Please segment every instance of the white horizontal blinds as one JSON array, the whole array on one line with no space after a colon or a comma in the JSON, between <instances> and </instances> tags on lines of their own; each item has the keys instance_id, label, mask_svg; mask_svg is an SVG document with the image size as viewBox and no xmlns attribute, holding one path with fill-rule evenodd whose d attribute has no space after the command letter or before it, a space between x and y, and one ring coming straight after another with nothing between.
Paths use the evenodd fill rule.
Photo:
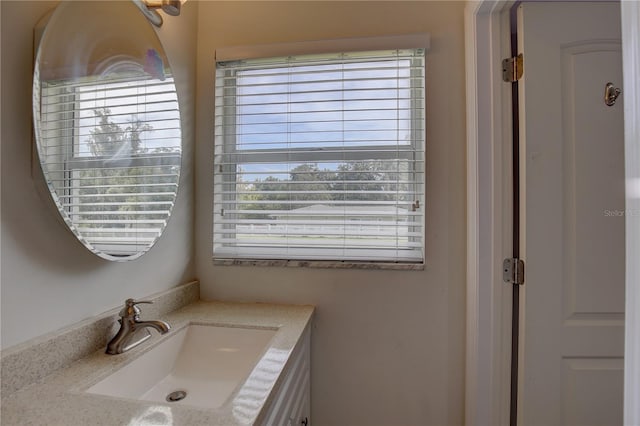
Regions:
<instances>
[{"instance_id":1,"label":"white horizontal blinds","mask_svg":"<svg viewBox=\"0 0 640 426\"><path fill-rule=\"evenodd\" d=\"M55 190L56 201L70 227L79 233L86 243L96 249L116 257L130 255L147 250L160 234L168 218L174 202L179 177L181 140L179 109L173 79L169 77L163 80L117 75L108 80L43 83L41 87L41 137L39 143L39 154L43 157L48 184Z\"/></svg>"},{"instance_id":2,"label":"white horizontal blinds","mask_svg":"<svg viewBox=\"0 0 640 426\"><path fill-rule=\"evenodd\" d=\"M217 63L216 82L214 223L214 258L262 258L421 262L423 258L424 150L424 49L401 50L314 55Z\"/></svg>"}]
</instances>

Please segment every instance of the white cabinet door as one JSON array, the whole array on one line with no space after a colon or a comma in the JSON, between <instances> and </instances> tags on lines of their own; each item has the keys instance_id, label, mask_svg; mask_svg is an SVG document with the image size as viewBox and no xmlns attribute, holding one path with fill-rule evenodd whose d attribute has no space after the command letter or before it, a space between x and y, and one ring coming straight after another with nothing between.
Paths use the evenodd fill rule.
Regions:
<instances>
[{"instance_id":1,"label":"white cabinet door","mask_svg":"<svg viewBox=\"0 0 640 426\"><path fill-rule=\"evenodd\" d=\"M310 417L310 333L310 325L308 325L296 347L291 355L290 360L282 374L282 381L271 403L266 409L263 419L256 424L266 426L306 426L311 424Z\"/></svg>"},{"instance_id":2,"label":"white cabinet door","mask_svg":"<svg viewBox=\"0 0 640 426\"><path fill-rule=\"evenodd\" d=\"M623 407L624 299L624 214L623 93L613 107L604 104L605 84L611 82L619 88L622 84L619 3L552 2L547 3L524 3L519 7L518 24L519 52L524 54L524 75L519 83L521 139L522 256L526 263L526 281L522 289L522 302L520 362L519 423L527 426L558 425L622 425Z\"/></svg>"}]
</instances>

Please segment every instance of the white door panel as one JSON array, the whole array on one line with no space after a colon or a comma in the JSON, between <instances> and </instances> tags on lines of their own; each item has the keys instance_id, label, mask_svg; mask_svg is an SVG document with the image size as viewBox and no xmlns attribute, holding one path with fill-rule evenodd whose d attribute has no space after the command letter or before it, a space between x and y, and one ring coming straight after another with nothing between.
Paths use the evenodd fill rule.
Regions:
<instances>
[{"instance_id":1,"label":"white door panel","mask_svg":"<svg viewBox=\"0 0 640 426\"><path fill-rule=\"evenodd\" d=\"M519 84L522 158L522 255L526 263L526 282L522 289L523 305L521 332L520 423L528 426L549 425L622 425L624 326L624 186L623 94L612 108L604 104L604 89L607 82L622 86L619 4L613 3L553 3L523 3L519 10L518 35L519 49L524 55L525 72Z\"/></svg>"},{"instance_id":2,"label":"white door panel","mask_svg":"<svg viewBox=\"0 0 640 426\"><path fill-rule=\"evenodd\" d=\"M562 424L587 426L592 425L622 425L622 409L623 389L621 385L623 378L623 360L619 358L573 358L565 357L563 361L563 370L562 374L563 386L563 392L562 396L565 406L565 414ZM592 391L595 389L608 389L608 392Z\"/></svg>"}]
</instances>

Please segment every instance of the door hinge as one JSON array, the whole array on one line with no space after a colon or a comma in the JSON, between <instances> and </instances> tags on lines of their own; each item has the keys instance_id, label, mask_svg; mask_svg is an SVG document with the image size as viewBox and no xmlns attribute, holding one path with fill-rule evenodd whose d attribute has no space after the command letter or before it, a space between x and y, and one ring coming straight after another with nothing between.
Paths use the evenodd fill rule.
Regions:
<instances>
[{"instance_id":1,"label":"door hinge","mask_svg":"<svg viewBox=\"0 0 640 426\"><path fill-rule=\"evenodd\" d=\"M516 258L508 258L504 259L503 266L503 280L508 283L516 284L520 285L524 284L524 261L520 259Z\"/></svg>"},{"instance_id":2,"label":"door hinge","mask_svg":"<svg viewBox=\"0 0 640 426\"><path fill-rule=\"evenodd\" d=\"M523 73L523 54L519 54L518 56L510 58L505 59L502 61L502 65L503 81L512 83L518 81L522 77Z\"/></svg>"}]
</instances>

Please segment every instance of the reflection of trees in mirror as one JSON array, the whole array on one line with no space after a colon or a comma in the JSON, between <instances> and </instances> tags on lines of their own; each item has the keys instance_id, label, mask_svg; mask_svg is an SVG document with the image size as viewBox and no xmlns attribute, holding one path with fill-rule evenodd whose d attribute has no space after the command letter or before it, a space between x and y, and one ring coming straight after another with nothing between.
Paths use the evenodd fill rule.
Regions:
<instances>
[{"instance_id":1,"label":"reflection of trees in mirror","mask_svg":"<svg viewBox=\"0 0 640 426\"><path fill-rule=\"evenodd\" d=\"M162 147L150 149L141 146L141 133L154 129L151 125L140 120L133 114L126 128L110 120L110 110L105 108L93 110L99 121L96 127L90 131L91 137L86 141L95 159L88 168L77 169L78 204L75 211L75 221L85 237L95 245L103 244L113 247L120 245L123 252L138 251L130 245L146 245L158 236L168 216L175 195L179 165L174 162L163 164L163 157L177 155L175 148Z\"/></svg>"},{"instance_id":2,"label":"reflection of trees in mirror","mask_svg":"<svg viewBox=\"0 0 640 426\"><path fill-rule=\"evenodd\" d=\"M124 129L114 122L110 120L111 110L108 108L94 109L94 114L99 120L99 125L94 129L90 131L91 136L87 141L91 151L94 156L116 156L129 155L140 152L141 148L140 136L142 132L152 130L152 126L140 120L134 114L129 125Z\"/></svg>"}]
</instances>

